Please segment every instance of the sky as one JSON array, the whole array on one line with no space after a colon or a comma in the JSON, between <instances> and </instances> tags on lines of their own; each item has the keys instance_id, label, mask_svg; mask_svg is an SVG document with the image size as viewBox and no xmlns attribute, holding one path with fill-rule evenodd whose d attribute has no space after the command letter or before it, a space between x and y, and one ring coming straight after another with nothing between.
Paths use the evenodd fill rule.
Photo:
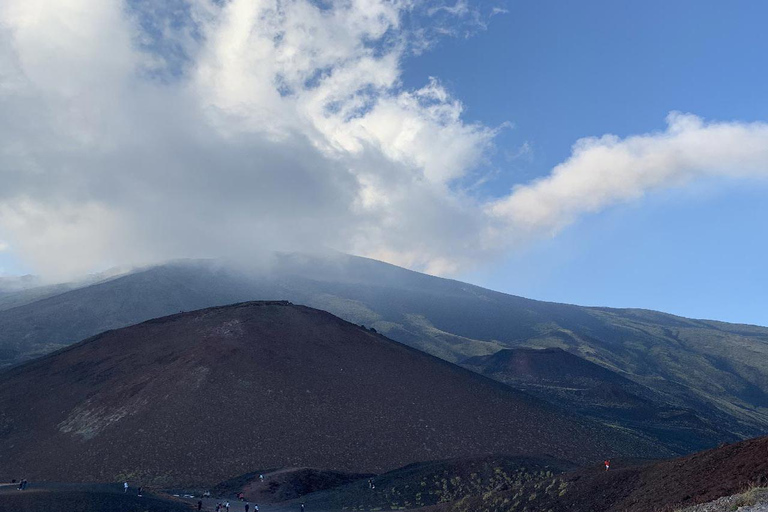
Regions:
<instances>
[{"instance_id":1,"label":"sky","mask_svg":"<svg viewBox=\"0 0 768 512\"><path fill-rule=\"evenodd\" d=\"M140 264L182 257L241 256L262 249L309 251L324 246L528 297L589 305L651 308L689 316L768 325L765 222L768 218L768 113L765 21L768 7L760 1L614 2L386 0L5 0L0 11L0 274L36 273L57 281L117 265Z\"/></svg>"}]
</instances>

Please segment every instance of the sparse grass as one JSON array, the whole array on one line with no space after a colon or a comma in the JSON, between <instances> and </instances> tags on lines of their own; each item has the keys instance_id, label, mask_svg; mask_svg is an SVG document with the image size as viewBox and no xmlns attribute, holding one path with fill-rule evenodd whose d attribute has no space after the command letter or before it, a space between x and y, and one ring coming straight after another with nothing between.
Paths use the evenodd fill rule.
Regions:
<instances>
[{"instance_id":1,"label":"sparse grass","mask_svg":"<svg viewBox=\"0 0 768 512\"><path fill-rule=\"evenodd\" d=\"M737 496L735 501L731 507L731 510L736 510L740 507L749 506L753 506L757 504L761 501L761 498L768 498L768 488L756 486L752 486L748 489Z\"/></svg>"},{"instance_id":2,"label":"sparse grass","mask_svg":"<svg viewBox=\"0 0 768 512\"><path fill-rule=\"evenodd\" d=\"M740 493L728 497L724 497L713 501L717 502L722 500L726 501L716 509L720 512L735 511L742 507L752 506L768 502L768 487L764 487L756 485L750 485L747 489ZM673 512L698 512L704 506L711 506L711 502L708 504L703 504L677 509ZM710 507L706 510L712 510Z\"/></svg>"}]
</instances>

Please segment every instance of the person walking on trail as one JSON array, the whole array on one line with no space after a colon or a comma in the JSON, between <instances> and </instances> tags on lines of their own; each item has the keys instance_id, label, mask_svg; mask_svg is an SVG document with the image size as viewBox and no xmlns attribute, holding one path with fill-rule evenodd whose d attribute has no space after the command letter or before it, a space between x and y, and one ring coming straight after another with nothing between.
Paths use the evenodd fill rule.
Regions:
<instances>
[{"instance_id":1,"label":"person walking on trail","mask_svg":"<svg viewBox=\"0 0 768 512\"><path fill-rule=\"evenodd\" d=\"M606 459L604 462L605 469L607 472L610 468L610 460Z\"/></svg>"},{"instance_id":2,"label":"person walking on trail","mask_svg":"<svg viewBox=\"0 0 768 512\"><path fill-rule=\"evenodd\" d=\"M227 501L225 504L226 511L229 512L230 508L230 503Z\"/></svg>"},{"instance_id":3,"label":"person walking on trail","mask_svg":"<svg viewBox=\"0 0 768 512\"><path fill-rule=\"evenodd\" d=\"M124 493L127 493L129 486L127 482L124 482L123 486L124 488Z\"/></svg>"},{"instance_id":4,"label":"person walking on trail","mask_svg":"<svg viewBox=\"0 0 768 512\"><path fill-rule=\"evenodd\" d=\"M203 503L202 500L198 500L197 506L197 510L200 511L202 510Z\"/></svg>"},{"instance_id":5,"label":"person walking on trail","mask_svg":"<svg viewBox=\"0 0 768 512\"><path fill-rule=\"evenodd\" d=\"M259 475L260 482L264 482L264 475L262 474Z\"/></svg>"},{"instance_id":6,"label":"person walking on trail","mask_svg":"<svg viewBox=\"0 0 768 512\"><path fill-rule=\"evenodd\" d=\"M301 503L300 507L300 511L303 512L305 512L305 507L304 503Z\"/></svg>"},{"instance_id":7,"label":"person walking on trail","mask_svg":"<svg viewBox=\"0 0 768 512\"><path fill-rule=\"evenodd\" d=\"M245 512L249 512L250 506L248 502L246 502L245 505Z\"/></svg>"},{"instance_id":8,"label":"person walking on trail","mask_svg":"<svg viewBox=\"0 0 768 512\"><path fill-rule=\"evenodd\" d=\"M259 512L259 508L258 504L254 504L254 512Z\"/></svg>"},{"instance_id":9,"label":"person walking on trail","mask_svg":"<svg viewBox=\"0 0 768 512\"><path fill-rule=\"evenodd\" d=\"M140 486L139 485L137 493L139 497L142 497L142 487Z\"/></svg>"}]
</instances>

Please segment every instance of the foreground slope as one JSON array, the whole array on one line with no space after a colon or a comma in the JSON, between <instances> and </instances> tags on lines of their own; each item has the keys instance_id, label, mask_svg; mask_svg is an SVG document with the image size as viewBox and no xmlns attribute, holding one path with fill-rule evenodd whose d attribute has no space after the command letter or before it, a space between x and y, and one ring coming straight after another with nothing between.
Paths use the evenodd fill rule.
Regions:
<instances>
[{"instance_id":1,"label":"foreground slope","mask_svg":"<svg viewBox=\"0 0 768 512\"><path fill-rule=\"evenodd\" d=\"M543 455L585 463L612 454L651 456L669 453L628 435L588 421L565 417L525 394L344 321L328 313L283 302L258 302L184 313L109 332L0 374L0 479L22 474L31 480L118 481L124 479L167 485L213 483L261 468L299 466L358 472L378 472L416 461L492 453Z\"/></svg>"},{"instance_id":2,"label":"foreground slope","mask_svg":"<svg viewBox=\"0 0 768 512\"><path fill-rule=\"evenodd\" d=\"M577 511L610 512L670 512L685 507L741 492L753 485L765 483L768 473L768 437L762 437L658 463L625 467L617 460L608 473L597 466L541 480L522 489L511 488L445 505L439 509L443 512L467 512L481 510L491 512L521 512L525 510L548 510L554 512Z\"/></svg>"},{"instance_id":3,"label":"foreground slope","mask_svg":"<svg viewBox=\"0 0 768 512\"><path fill-rule=\"evenodd\" d=\"M328 258L282 255L261 271L248 271L212 262L189 262L159 266L0 312L0 367L47 352L106 330L177 312L249 300L283 298L331 312L351 322L372 326L391 338L453 362L514 347L559 347L619 373L658 392L671 406L698 410L700 415L739 436L753 436L768 430L768 328L689 319L649 311L590 308L529 300L454 281L432 277L368 259L343 256Z\"/></svg>"},{"instance_id":4,"label":"foreground slope","mask_svg":"<svg viewBox=\"0 0 768 512\"><path fill-rule=\"evenodd\" d=\"M108 511L131 512L189 512L193 509L184 502L156 496L145 492L141 497L137 496L137 488L124 493L121 484L105 485L37 484L33 483L24 491L19 492L14 484L0 484L0 512L104 512Z\"/></svg>"}]
</instances>

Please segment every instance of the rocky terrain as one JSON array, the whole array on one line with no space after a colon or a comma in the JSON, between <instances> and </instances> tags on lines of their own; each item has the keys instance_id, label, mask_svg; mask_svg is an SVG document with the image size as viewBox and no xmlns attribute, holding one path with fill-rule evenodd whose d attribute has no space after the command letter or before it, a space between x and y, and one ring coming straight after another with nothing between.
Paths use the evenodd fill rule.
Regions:
<instances>
[{"instance_id":1,"label":"rocky terrain","mask_svg":"<svg viewBox=\"0 0 768 512\"><path fill-rule=\"evenodd\" d=\"M595 512L617 512L622 511L645 512L669 512L740 493L751 487L764 485L768 471L768 437L762 437L678 458L653 463L613 460L610 471L605 471L599 464L528 484L524 489L512 488L469 498L443 506L441 510L456 512L465 512L477 510L507 512L543 510L560 511L589 510Z\"/></svg>"}]
</instances>

